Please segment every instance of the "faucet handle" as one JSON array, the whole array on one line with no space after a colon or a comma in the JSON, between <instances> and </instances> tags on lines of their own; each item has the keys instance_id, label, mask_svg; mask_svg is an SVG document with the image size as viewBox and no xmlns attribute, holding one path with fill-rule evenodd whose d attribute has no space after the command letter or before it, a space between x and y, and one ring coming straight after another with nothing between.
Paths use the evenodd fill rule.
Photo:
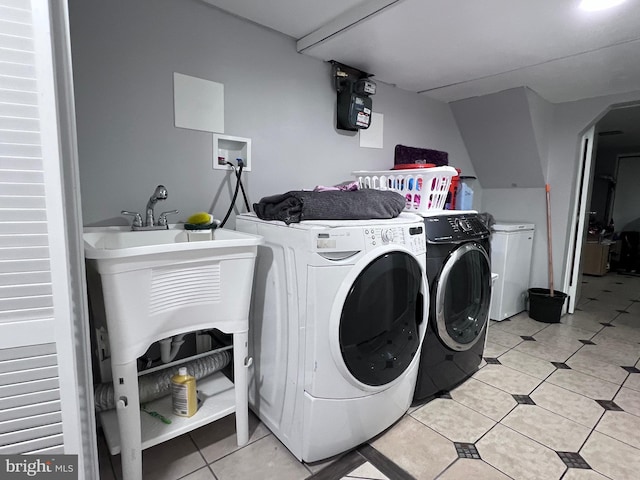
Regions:
<instances>
[{"instance_id":1,"label":"faucet handle","mask_svg":"<svg viewBox=\"0 0 640 480\"><path fill-rule=\"evenodd\" d=\"M172 210L170 211L162 212L159 216L157 221L157 225L162 226L167 226L168 224L167 219L167 215L173 214L177 214L180 212L177 210Z\"/></svg>"},{"instance_id":2,"label":"faucet handle","mask_svg":"<svg viewBox=\"0 0 640 480\"><path fill-rule=\"evenodd\" d=\"M122 209L121 214L127 216L133 216L134 218L132 224L132 228L136 228L141 227L143 226L143 222L140 213L123 210Z\"/></svg>"}]
</instances>

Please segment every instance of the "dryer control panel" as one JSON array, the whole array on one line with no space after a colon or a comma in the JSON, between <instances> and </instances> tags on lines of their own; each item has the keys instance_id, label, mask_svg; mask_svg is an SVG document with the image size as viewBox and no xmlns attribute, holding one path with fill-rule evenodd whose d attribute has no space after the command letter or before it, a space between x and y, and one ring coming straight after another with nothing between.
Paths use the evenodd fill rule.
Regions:
<instances>
[{"instance_id":1,"label":"dryer control panel","mask_svg":"<svg viewBox=\"0 0 640 480\"><path fill-rule=\"evenodd\" d=\"M491 233L476 214L447 214L440 216L427 217L424 219L427 239L427 243L453 243L487 238Z\"/></svg>"}]
</instances>

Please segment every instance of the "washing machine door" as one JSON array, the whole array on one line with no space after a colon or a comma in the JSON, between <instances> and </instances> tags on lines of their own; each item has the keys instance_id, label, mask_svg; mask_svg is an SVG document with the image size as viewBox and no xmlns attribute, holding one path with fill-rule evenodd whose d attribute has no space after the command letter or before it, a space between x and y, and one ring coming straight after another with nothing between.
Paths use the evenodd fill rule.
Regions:
<instances>
[{"instance_id":1,"label":"washing machine door","mask_svg":"<svg viewBox=\"0 0 640 480\"><path fill-rule=\"evenodd\" d=\"M366 385L377 386L388 384L401 376L411 363L420 346L420 337L419 326L424 320L424 301L422 292L423 280L421 268L415 257L402 251L392 251L379 256L370 262L358 275L352 285L344 301L339 323L339 345L343 361L350 374L358 381Z\"/></svg>"},{"instance_id":2,"label":"washing machine door","mask_svg":"<svg viewBox=\"0 0 640 480\"><path fill-rule=\"evenodd\" d=\"M480 339L487 324L489 311L491 292L491 273L489 256L481 245L474 243L465 243L453 251L444 263L436 285L434 309L438 335L446 346L457 351L469 350Z\"/></svg>"}]
</instances>

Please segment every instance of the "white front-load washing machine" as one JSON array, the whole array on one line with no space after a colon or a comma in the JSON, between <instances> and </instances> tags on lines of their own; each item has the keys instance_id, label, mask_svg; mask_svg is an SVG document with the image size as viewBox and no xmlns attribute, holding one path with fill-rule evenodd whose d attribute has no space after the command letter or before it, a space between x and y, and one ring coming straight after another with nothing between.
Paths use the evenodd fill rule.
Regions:
<instances>
[{"instance_id":1,"label":"white front-load washing machine","mask_svg":"<svg viewBox=\"0 0 640 480\"><path fill-rule=\"evenodd\" d=\"M348 450L370 439L397 421L410 406L415 386L421 347L427 324L429 299L426 277L426 247L423 218L405 212L395 219L358 221L309 221L288 225L278 221L263 221L250 214L238 216L236 229L264 236L265 243L258 251L250 316L249 349L253 362L250 372L249 402L257 415L298 459L309 462L318 461Z\"/></svg>"}]
</instances>

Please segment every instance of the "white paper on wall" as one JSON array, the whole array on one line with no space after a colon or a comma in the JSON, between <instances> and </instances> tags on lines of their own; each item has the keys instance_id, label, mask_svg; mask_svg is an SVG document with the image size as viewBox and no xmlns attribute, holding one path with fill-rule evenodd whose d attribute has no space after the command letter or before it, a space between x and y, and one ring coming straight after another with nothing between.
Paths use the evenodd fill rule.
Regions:
<instances>
[{"instance_id":1,"label":"white paper on wall","mask_svg":"<svg viewBox=\"0 0 640 480\"><path fill-rule=\"evenodd\" d=\"M224 85L219 83L174 72L174 103L175 127L212 132L224 133Z\"/></svg>"},{"instance_id":2,"label":"white paper on wall","mask_svg":"<svg viewBox=\"0 0 640 480\"><path fill-rule=\"evenodd\" d=\"M384 118L383 114L377 113L372 113L371 120L369 128L359 130L360 147L383 149L383 122Z\"/></svg>"}]
</instances>

